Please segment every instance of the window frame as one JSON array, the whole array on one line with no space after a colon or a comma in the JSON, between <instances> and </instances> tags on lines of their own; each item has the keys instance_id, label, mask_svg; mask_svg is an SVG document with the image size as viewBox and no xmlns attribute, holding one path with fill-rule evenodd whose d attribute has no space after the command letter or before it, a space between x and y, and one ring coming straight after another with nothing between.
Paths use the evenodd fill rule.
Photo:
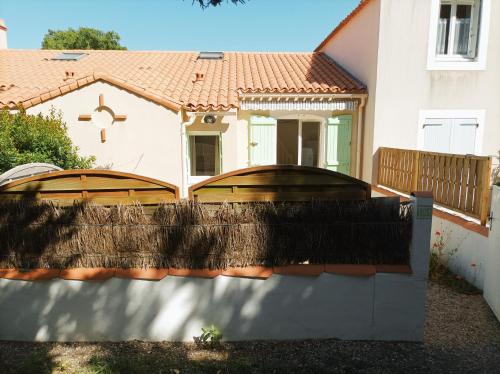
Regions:
<instances>
[{"instance_id":1,"label":"window frame","mask_svg":"<svg viewBox=\"0 0 500 374\"><path fill-rule=\"evenodd\" d=\"M428 49L427 70L485 70L488 44L491 4L491 0L431 0L431 12L428 42ZM452 6L451 13L451 22L448 42L450 51L453 47L455 24L454 19L456 15L456 9L457 5L476 5L471 14L471 23L476 25L473 30L476 34L474 41L474 56L469 56L449 53L447 54L437 54L437 39L439 18L442 4L449 4Z\"/></svg>"},{"instance_id":2,"label":"window frame","mask_svg":"<svg viewBox=\"0 0 500 374\"><path fill-rule=\"evenodd\" d=\"M222 133L219 131L189 131L186 135L187 148L186 146L187 153L187 177L189 185L195 184L203 181L214 176L210 175L211 176L195 176L191 175L191 145L190 138L193 136L214 136L218 138L219 144L219 167L220 173L223 173L223 160L222 137Z\"/></svg>"}]
</instances>

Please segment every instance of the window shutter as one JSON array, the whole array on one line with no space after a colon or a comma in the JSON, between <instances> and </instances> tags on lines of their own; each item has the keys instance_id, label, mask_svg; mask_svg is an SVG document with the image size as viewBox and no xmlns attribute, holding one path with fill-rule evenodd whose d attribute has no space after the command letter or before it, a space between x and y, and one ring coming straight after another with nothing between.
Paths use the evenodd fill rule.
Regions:
<instances>
[{"instance_id":1,"label":"window shutter","mask_svg":"<svg viewBox=\"0 0 500 374\"><path fill-rule=\"evenodd\" d=\"M471 24L470 28L468 48L468 52L467 56L470 58L475 58L477 53L477 49L479 33L479 24L480 10L481 6L479 0L477 0L472 4L471 17Z\"/></svg>"},{"instance_id":2,"label":"window shutter","mask_svg":"<svg viewBox=\"0 0 500 374\"><path fill-rule=\"evenodd\" d=\"M424 127L424 151L435 152L450 153L451 133L451 120L438 118L436 119L430 118L425 120Z\"/></svg>"},{"instance_id":3,"label":"window shutter","mask_svg":"<svg viewBox=\"0 0 500 374\"><path fill-rule=\"evenodd\" d=\"M476 135L478 124L476 119L470 118L472 119L453 119L453 127L451 141L451 153L458 154L475 154Z\"/></svg>"},{"instance_id":4,"label":"window shutter","mask_svg":"<svg viewBox=\"0 0 500 374\"><path fill-rule=\"evenodd\" d=\"M249 144L250 164L254 166L259 165L267 165L276 164L277 150L277 120L271 117L257 116L251 116L250 121L250 131Z\"/></svg>"}]
</instances>

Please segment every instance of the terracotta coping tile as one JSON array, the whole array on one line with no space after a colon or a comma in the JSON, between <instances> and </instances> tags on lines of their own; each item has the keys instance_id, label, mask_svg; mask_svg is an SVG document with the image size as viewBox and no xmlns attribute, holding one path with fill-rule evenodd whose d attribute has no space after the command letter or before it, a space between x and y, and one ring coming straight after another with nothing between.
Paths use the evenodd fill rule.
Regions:
<instances>
[{"instance_id":1,"label":"terracotta coping tile","mask_svg":"<svg viewBox=\"0 0 500 374\"><path fill-rule=\"evenodd\" d=\"M376 273L389 273L412 274L411 266L405 265L384 265L348 264L328 264L324 265L308 264L298 264L294 265L280 266L274 268L261 266L233 267L222 270L199 269L151 268L147 269L135 268L124 269L92 268L73 268L61 270L57 269L36 269L25 271L14 269L0 269L0 278L19 280L47 280L59 277L68 280L106 280L113 277L128 279L133 279L157 281L162 279L169 275L187 277L213 278L219 275L234 277L264 279L271 277L273 273L282 275L303 276L319 276L322 272L354 276L372 276Z\"/></svg>"},{"instance_id":2,"label":"terracotta coping tile","mask_svg":"<svg viewBox=\"0 0 500 374\"><path fill-rule=\"evenodd\" d=\"M325 264L325 272L329 273L333 273L337 274L355 276L371 276L375 275L376 271L376 267L374 265L358 264Z\"/></svg>"},{"instance_id":3,"label":"terracotta coping tile","mask_svg":"<svg viewBox=\"0 0 500 374\"><path fill-rule=\"evenodd\" d=\"M269 278L273 273L273 268L269 267L259 266L250 266L248 267L233 267L226 269L222 271L222 275L232 277L254 278L265 279Z\"/></svg>"},{"instance_id":4,"label":"terracotta coping tile","mask_svg":"<svg viewBox=\"0 0 500 374\"><path fill-rule=\"evenodd\" d=\"M34 269L26 271L15 269L0 269L0 278L19 280L48 280L59 277L60 269Z\"/></svg>"},{"instance_id":5,"label":"terracotta coping tile","mask_svg":"<svg viewBox=\"0 0 500 374\"><path fill-rule=\"evenodd\" d=\"M169 270L168 274L173 276L194 277L208 278L212 278L216 277L221 274L221 270L199 269L184 269L186 268L179 269L173 268L169 268Z\"/></svg>"},{"instance_id":6,"label":"terracotta coping tile","mask_svg":"<svg viewBox=\"0 0 500 374\"><path fill-rule=\"evenodd\" d=\"M110 278L114 276L116 269L100 268L72 268L68 269L61 270L59 277L63 279L70 280L105 280Z\"/></svg>"},{"instance_id":7,"label":"terracotta coping tile","mask_svg":"<svg viewBox=\"0 0 500 374\"><path fill-rule=\"evenodd\" d=\"M410 266L408 265L376 265L376 272L379 273L397 273L412 274L412 270Z\"/></svg>"},{"instance_id":8,"label":"terracotta coping tile","mask_svg":"<svg viewBox=\"0 0 500 374\"><path fill-rule=\"evenodd\" d=\"M115 269L115 277L122 278L136 279L145 280L160 280L167 276L169 272L169 268L160 268L162 269L151 268L145 269L137 268L121 269Z\"/></svg>"},{"instance_id":9,"label":"terracotta coping tile","mask_svg":"<svg viewBox=\"0 0 500 374\"><path fill-rule=\"evenodd\" d=\"M297 264L295 265L291 265L275 267L273 269L275 274L286 275L309 276L318 276L325 271L325 265L306 264Z\"/></svg>"}]
</instances>

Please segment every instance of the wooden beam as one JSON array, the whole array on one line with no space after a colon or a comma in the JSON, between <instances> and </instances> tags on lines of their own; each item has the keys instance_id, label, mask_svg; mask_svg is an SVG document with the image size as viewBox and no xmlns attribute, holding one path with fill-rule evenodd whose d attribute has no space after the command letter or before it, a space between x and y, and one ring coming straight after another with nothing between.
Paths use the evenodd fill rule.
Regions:
<instances>
[{"instance_id":1,"label":"wooden beam","mask_svg":"<svg viewBox=\"0 0 500 374\"><path fill-rule=\"evenodd\" d=\"M114 121L125 121L127 119L127 115L114 115Z\"/></svg>"},{"instance_id":2,"label":"wooden beam","mask_svg":"<svg viewBox=\"0 0 500 374\"><path fill-rule=\"evenodd\" d=\"M81 121L90 121L92 117L91 114L81 114L80 116L79 114L78 120Z\"/></svg>"}]
</instances>

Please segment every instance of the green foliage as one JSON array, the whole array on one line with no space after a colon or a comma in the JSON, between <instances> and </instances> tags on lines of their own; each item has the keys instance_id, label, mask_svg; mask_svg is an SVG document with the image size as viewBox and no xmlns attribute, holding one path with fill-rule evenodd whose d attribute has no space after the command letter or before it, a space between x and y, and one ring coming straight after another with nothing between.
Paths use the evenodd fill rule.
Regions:
<instances>
[{"instance_id":1,"label":"green foliage","mask_svg":"<svg viewBox=\"0 0 500 374\"><path fill-rule=\"evenodd\" d=\"M220 5L225 2L230 2L236 5L239 4L244 4L244 3L249 0L192 0L193 3L197 3L204 9L210 7L215 7Z\"/></svg>"},{"instance_id":2,"label":"green foliage","mask_svg":"<svg viewBox=\"0 0 500 374\"><path fill-rule=\"evenodd\" d=\"M70 28L67 30L51 30L49 29L42 42L42 49L55 49L59 50L63 49L67 50L78 49L88 50L86 49L99 50L125 50L128 48L121 46L119 42L121 38L119 34L113 31L105 32L97 29L81 27L77 30Z\"/></svg>"},{"instance_id":3,"label":"green foliage","mask_svg":"<svg viewBox=\"0 0 500 374\"><path fill-rule=\"evenodd\" d=\"M73 145L68 135L66 126L61 117L61 113L57 114L53 110L48 116L38 115L28 115L22 110L12 115L4 109L0 114L0 173L22 164L34 162L44 162L53 164L65 169L76 169L91 168L96 157L82 157L78 155L78 148Z\"/></svg>"},{"instance_id":4,"label":"green foliage","mask_svg":"<svg viewBox=\"0 0 500 374\"><path fill-rule=\"evenodd\" d=\"M216 346L220 345L223 336L219 329L214 325L213 324L208 327L206 327L202 328L202 334L198 337L194 337L195 342L200 345L205 346L205 345L212 346Z\"/></svg>"}]
</instances>

